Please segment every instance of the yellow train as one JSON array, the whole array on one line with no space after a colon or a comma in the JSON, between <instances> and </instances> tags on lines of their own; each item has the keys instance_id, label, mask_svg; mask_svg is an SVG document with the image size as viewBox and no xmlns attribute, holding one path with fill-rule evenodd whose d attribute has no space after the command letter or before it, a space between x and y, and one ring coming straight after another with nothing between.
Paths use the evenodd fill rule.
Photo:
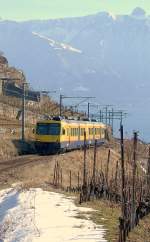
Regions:
<instances>
[{"instance_id":1,"label":"yellow train","mask_svg":"<svg viewBox=\"0 0 150 242\"><path fill-rule=\"evenodd\" d=\"M105 124L98 122L75 120L62 119L58 117L54 117L52 120L48 120L38 121L36 125L35 138L35 144L37 152L41 154L49 154L62 152L69 150L82 148L84 144L84 132L86 132L86 139L87 145L93 145L95 140L97 140L97 144L102 144L106 138L106 131L107 129Z\"/></svg>"}]
</instances>

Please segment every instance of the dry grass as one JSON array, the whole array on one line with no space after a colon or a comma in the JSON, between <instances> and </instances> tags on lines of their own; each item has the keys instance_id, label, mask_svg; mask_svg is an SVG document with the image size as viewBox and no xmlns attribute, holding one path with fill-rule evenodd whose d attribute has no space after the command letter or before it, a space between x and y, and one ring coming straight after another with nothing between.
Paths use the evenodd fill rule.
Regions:
<instances>
[{"instance_id":1,"label":"dry grass","mask_svg":"<svg viewBox=\"0 0 150 242\"><path fill-rule=\"evenodd\" d=\"M106 200L95 200L82 204L82 206L84 206L92 208L97 211L90 212L90 216L93 221L94 222L99 225L103 225L106 230L106 238L108 242L117 241L118 239L118 219L120 215L120 207Z\"/></svg>"},{"instance_id":2,"label":"dry grass","mask_svg":"<svg viewBox=\"0 0 150 242\"><path fill-rule=\"evenodd\" d=\"M21 183L24 189L27 189L31 187L42 187L49 190L54 189L50 185L53 181L54 169L55 163L58 162L63 172L63 186L66 187L70 185L69 178L70 169L72 172L72 185L75 186L77 185L78 177L78 172L80 172L80 183L82 183L83 163L83 151L75 151L55 156L37 156L25 157L23 162L21 157L19 162L18 162L16 167L1 172L0 183L0 187L8 186L13 183ZM92 212L91 216L93 221L98 224L103 224L105 229L107 229L106 236L109 242L118 240L118 218L120 215L120 210L119 206L113 204L105 200L95 200L82 205L87 206L93 208L97 210L96 212ZM149 216L141 221L139 226L130 234L130 239L127 241L134 242L149 242L150 234ZM97 157L97 169L105 171L107 162L109 148L104 147L98 148ZM117 150L111 148L109 175L110 180L114 174L116 166L116 161L119 160L120 156ZM91 150L87 150L87 158L88 174L92 175L93 165L94 149L89 149ZM79 214L79 217L85 215ZM77 198L77 202L80 200Z\"/></svg>"},{"instance_id":3,"label":"dry grass","mask_svg":"<svg viewBox=\"0 0 150 242\"><path fill-rule=\"evenodd\" d=\"M143 220L141 220L138 226L131 232L127 241L128 242L150 242L150 215L146 216Z\"/></svg>"},{"instance_id":4,"label":"dry grass","mask_svg":"<svg viewBox=\"0 0 150 242\"><path fill-rule=\"evenodd\" d=\"M0 159L8 159L10 158L18 155L18 152L15 146L10 140L3 137L0 137Z\"/></svg>"},{"instance_id":5,"label":"dry grass","mask_svg":"<svg viewBox=\"0 0 150 242\"><path fill-rule=\"evenodd\" d=\"M83 151L73 151L75 152L70 152L56 156L33 156L33 160L30 161L30 160L27 155L26 162L21 160L21 156L19 162L20 166L17 166L9 169L9 174L5 176L7 177L14 182L19 181L23 181L35 183L40 185L42 183L46 182L53 183L54 167L56 162L58 162L60 167L62 168L63 180L63 186L65 187L69 186L70 182L70 176L69 178L70 170L72 171L72 186L77 186L78 180L78 171L80 175L80 185L82 182L83 178L82 173L83 175ZM102 147L98 149L97 165L98 169L102 169L105 170L108 152L108 149ZM93 149L91 149L87 151L87 160L88 172L90 176L92 174L93 166ZM116 164L116 160L118 159L118 154L114 152L115 153L111 152L110 171L110 177ZM14 147L11 149L14 150ZM6 148L6 143L5 146Z\"/></svg>"}]
</instances>

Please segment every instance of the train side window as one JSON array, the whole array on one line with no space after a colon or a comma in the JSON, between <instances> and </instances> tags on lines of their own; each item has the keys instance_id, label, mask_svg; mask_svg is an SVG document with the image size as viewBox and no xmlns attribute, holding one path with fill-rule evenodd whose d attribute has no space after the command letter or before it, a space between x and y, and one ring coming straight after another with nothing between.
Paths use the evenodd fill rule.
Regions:
<instances>
[{"instance_id":1,"label":"train side window","mask_svg":"<svg viewBox=\"0 0 150 242\"><path fill-rule=\"evenodd\" d=\"M62 135L65 135L65 129L63 127L62 131Z\"/></svg>"},{"instance_id":2,"label":"train side window","mask_svg":"<svg viewBox=\"0 0 150 242\"><path fill-rule=\"evenodd\" d=\"M85 129L85 128L83 128L83 135L84 137Z\"/></svg>"},{"instance_id":3,"label":"train side window","mask_svg":"<svg viewBox=\"0 0 150 242\"><path fill-rule=\"evenodd\" d=\"M79 137L80 135L80 128L77 129L78 135Z\"/></svg>"}]
</instances>

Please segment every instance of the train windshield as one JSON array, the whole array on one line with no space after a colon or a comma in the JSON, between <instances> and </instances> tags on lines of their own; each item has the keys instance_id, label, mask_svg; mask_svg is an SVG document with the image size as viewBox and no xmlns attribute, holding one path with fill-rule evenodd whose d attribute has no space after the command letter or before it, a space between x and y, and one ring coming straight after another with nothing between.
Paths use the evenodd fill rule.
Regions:
<instances>
[{"instance_id":1,"label":"train windshield","mask_svg":"<svg viewBox=\"0 0 150 242\"><path fill-rule=\"evenodd\" d=\"M54 123L39 123L37 124L36 133L39 135L60 135L60 124Z\"/></svg>"}]
</instances>

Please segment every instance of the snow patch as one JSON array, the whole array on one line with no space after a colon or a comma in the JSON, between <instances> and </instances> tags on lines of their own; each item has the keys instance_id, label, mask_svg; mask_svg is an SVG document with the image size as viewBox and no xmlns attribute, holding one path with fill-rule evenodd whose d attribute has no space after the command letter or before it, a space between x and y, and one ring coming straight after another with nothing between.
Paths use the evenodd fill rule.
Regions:
<instances>
[{"instance_id":1,"label":"snow patch","mask_svg":"<svg viewBox=\"0 0 150 242\"><path fill-rule=\"evenodd\" d=\"M54 47L55 50L63 50L61 49L68 50L73 52L80 53L81 55L82 51L76 48L75 48L68 44L64 43L60 43L52 39L38 33L34 32L31 33L34 35L40 37L40 38L45 40L48 41L50 46L53 47Z\"/></svg>"},{"instance_id":2,"label":"snow patch","mask_svg":"<svg viewBox=\"0 0 150 242\"><path fill-rule=\"evenodd\" d=\"M140 166L142 170L146 175L147 171L143 165L144 164L140 161L139 160Z\"/></svg>"},{"instance_id":3,"label":"snow patch","mask_svg":"<svg viewBox=\"0 0 150 242\"><path fill-rule=\"evenodd\" d=\"M117 19L117 15L113 14L115 13L109 12L108 13L111 18L112 16L112 18L115 22Z\"/></svg>"},{"instance_id":4,"label":"snow patch","mask_svg":"<svg viewBox=\"0 0 150 242\"><path fill-rule=\"evenodd\" d=\"M98 226L88 219L89 220L74 218L82 211L86 212L92 209L80 208L76 207L71 198L67 199L64 195L51 192L44 191L41 189L32 189L20 192L13 188L14 189L5 190L0 193L0 241L9 242L65 242L70 241L75 242L107 242L104 238L105 231L102 226Z\"/></svg>"}]
</instances>

